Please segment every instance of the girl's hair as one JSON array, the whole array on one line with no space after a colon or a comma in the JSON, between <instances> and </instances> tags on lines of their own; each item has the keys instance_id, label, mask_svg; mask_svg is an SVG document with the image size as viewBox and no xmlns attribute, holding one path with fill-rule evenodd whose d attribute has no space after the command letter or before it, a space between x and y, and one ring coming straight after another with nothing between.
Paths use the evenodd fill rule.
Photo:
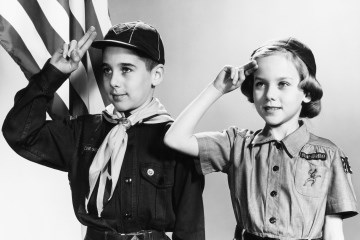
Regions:
<instances>
[{"instance_id":1,"label":"girl's hair","mask_svg":"<svg viewBox=\"0 0 360 240\"><path fill-rule=\"evenodd\" d=\"M299 88L302 89L307 96L310 96L311 100L309 103L302 103L302 108L300 113L300 117L305 118L312 118L316 116L320 113L321 109L321 100L323 93L321 86L314 76L310 75L307 65L295 53L281 46L271 45L267 46L264 46L256 50L253 54L251 58L255 60L268 56L279 54L285 56L288 60L292 62L298 71L300 78ZM248 101L252 103L254 102L253 95L254 75L252 74L247 76L241 86L241 90L243 94L247 97Z\"/></svg>"}]
</instances>

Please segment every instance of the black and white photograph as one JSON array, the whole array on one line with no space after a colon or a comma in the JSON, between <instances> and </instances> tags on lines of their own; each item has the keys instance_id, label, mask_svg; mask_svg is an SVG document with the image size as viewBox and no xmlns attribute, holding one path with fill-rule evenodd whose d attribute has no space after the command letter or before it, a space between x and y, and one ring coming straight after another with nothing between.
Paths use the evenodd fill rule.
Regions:
<instances>
[{"instance_id":1,"label":"black and white photograph","mask_svg":"<svg viewBox=\"0 0 360 240\"><path fill-rule=\"evenodd\" d=\"M17 240L303 240L358 240L360 233L359 201L360 193L360 108L357 104L360 88L360 2L356 0L61 0L0 0L0 101L1 197L0 239Z\"/></svg>"}]
</instances>

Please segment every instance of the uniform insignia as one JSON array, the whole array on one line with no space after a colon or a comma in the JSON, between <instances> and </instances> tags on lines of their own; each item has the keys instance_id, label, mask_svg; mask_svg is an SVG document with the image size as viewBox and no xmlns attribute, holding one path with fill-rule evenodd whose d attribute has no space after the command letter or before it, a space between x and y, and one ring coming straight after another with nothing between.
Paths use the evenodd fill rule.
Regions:
<instances>
[{"instance_id":1,"label":"uniform insignia","mask_svg":"<svg viewBox=\"0 0 360 240\"><path fill-rule=\"evenodd\" d=\"M83 148L84 152L85 151L97 152L98 148L97 148L90 146L86 146L86 144Z\"/></svg>"},{"instance_id":2,"label":"uniform insignia","mask_svg":"<svg viewBox=\"0 0 360 240\"><path fill-rule=\"evenodd\" d=\"M307 154L303 152L300 152L300 157L305 159L308 160L318 160L325 161L327 157L326 153L322 153L318 152Z\"/></svg>"},{"instance_id":3,"label":"uniform insignia","mask_svg":"<svg viewBox=\"0 0 360 240\"><path fill-rule=\"evenodd\" d=\"M321 175L317 175L318 170L316 168L312 167L311 168L308 172L309 176L309 178L305 181L304 186L308 183L310 182L311 186L310 184L311 187L316 181L316 177L317 178L321 177Z\"/></svg>"},{"instance_id":4,"label":"uniform insignia","mask_svg":"<svg viewBox=\"0 0 360 240\"><path fill-rule=\"evenodd\" d=\"M349 173L351 174L353 173L349 164L348 158L346 157L341 157L341 159L343 167L345 173Z\"/></svg>"}]
</instances>

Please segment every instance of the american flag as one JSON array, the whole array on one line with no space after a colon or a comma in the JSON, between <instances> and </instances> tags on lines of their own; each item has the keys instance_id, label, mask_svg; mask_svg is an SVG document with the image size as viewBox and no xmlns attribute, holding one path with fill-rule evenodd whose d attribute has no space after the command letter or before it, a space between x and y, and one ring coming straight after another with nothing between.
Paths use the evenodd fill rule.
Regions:
<instances>
[{"instance_id":1,"label":"american flag","mask_svg":"<svg viewBox=\"0 0 360 240\"><path fill-rule=\"evenodd\" d=\"M97 39L102 39L111 26L107 0L0 0L0 43L18 65L24 73L27 79L40 70L56 49L62 46L64 42L69 42L73 39L79 40L90 26L94 26L97 31ZM104 109L104 106L108 104L101 82L101 50L90 48L88 52L83 58L79 67L76 71L71 74L70 79L63 84L57 92L48 111L49 116L53 119L90 113L97 113Z\"/></svg>"}]
</instances>

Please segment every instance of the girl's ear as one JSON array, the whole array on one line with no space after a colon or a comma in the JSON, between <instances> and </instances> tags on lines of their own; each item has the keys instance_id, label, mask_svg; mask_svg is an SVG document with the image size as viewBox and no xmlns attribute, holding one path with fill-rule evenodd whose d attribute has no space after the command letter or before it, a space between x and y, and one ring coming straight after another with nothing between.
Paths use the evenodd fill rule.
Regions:
<instances>
[{"instance_id":1,"label":"girl's ear","mask_svg":"<svg viewBox=\"0 0 360 240\"><path fill-rule=\"evenodd\" d=\"M304 97L303 101L304 103L308 103L312 100L311 99L310 93L303 93L305 94Z\"/></svg>"},{"instance_id":2,"label":"girl's ear","mask_svg":"<svg viewBox=\"0 0 360 240\"><path fill-rule=\"evenodd\" d=\"M152 79L151 83L153 87L157 86L158 85L162 82L164 73L164 66L163 64L159 64L151 70Z\"/></svg>"}]
</instances>

